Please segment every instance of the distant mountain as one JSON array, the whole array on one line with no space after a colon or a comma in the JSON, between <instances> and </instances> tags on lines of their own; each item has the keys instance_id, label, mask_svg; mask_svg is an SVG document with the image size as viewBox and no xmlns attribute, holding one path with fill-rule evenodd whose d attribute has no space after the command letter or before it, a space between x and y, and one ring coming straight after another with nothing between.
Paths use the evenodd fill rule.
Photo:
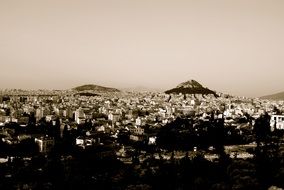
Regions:
<instances>
[{"instance_id":1,"label":"distant mountain","mask_svg":"<svg viewBox=\"0 0 284 190\"><path fill-rule=\"evenodd\" d=\"M175 88L165 91L165 93L170 94L180 94L178 93L187 94L200 94L205 95L212 94L217 97L218 95L213 91L209 89L202 86L201 84L194 80L191 80L184 82L180 84Z\"/></svg>"},{"instance_id":2,"label":"distant mountain","mask_svg":"<svg viewBox=\"0 0 284 190\"><path fill-rule=\"evenodd\" d=\"M262 99L277 100L284 100L284 92L279 92L281 93L271 94L273 95L268 95L260 97Z\"/></svg>"},{"instance_id":3,"label":"distant mountain","mask_svg":"<svg viewBox=\"0 0 284 190\"><path fill-rule=\"evenodd\" d=\"M81 92L86 91L102 92L120 92L119 90L114 88L106 87L101 86L92 84L86 84L88 85L84 85L73 88L73 90Z\"/></svg>"}]
</instances>

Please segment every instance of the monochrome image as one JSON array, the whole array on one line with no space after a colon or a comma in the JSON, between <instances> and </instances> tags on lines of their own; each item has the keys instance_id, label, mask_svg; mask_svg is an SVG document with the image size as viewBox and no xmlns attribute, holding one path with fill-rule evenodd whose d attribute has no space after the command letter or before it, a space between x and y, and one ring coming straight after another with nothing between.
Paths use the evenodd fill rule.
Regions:
<instances>
[{"instance_id":1,"label":"monochrome image","mask_svg":"<svg viewBox=\"0 0 284 190\"><path fill-rule=\"evenodd\" d=\"M0 0L0 190L284 190L284 10L284 1L280 0Z\"/></svg>"}]
</instances>

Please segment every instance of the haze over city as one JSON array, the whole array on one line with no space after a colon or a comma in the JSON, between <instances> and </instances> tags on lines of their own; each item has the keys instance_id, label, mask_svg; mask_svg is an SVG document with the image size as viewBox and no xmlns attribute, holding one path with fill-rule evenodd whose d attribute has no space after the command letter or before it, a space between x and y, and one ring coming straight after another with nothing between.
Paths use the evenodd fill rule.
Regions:
<instances>
[{"instance_id":1,"label":"haze over city","mask_svg":"<svg viewBox=\"0 0 284 190\"><path fill-rule=\"evenodd\" d=\"M284 15L284 2L279 0L268 1L260 0L224 1L155 0L135 1L131 0L77 1L66 0L58 1L53 0L45 1L28 0L24 1L9 0L11 1L0 1L0 20L1 24L0 39L0 59L1 65L0 88L46 89L67 89L83 84L96 84L119 88L142 86L167 90L186 80L195 79L205 86L220 92L255 97L283 91L284 49L284 27L283 23Z\"/></svg>"}]
</instances>

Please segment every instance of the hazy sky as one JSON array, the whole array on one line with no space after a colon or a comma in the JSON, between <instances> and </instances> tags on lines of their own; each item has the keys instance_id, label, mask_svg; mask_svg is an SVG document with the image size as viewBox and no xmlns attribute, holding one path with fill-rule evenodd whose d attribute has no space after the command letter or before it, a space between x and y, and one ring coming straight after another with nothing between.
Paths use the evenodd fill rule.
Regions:
<instances>
[{"instance_id":1,"label":"hazy sky","mask_svg":"<svg viewBox=\"0 0 284 190\"><path fill-rule=\"evenodd\" d=\"M278 0L184 0L57 0L0 0L0 88L21 88L36 89L40 88L57 89L64 89L87 83L92 83L120 88L140 86L169 89L186 80L195 79L205 86L218 91L236 95L255 96L260 96L284 90L284 0Z\"/></svg>"}]
</instances>

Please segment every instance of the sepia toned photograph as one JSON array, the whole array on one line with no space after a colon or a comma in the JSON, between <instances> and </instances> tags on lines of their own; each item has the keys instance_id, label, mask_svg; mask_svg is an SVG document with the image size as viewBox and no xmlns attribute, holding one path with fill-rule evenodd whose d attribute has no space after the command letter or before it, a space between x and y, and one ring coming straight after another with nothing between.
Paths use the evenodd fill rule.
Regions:
<instances>
[{"instance_id":1,"label":"sepia toned photograph","mask_svg":"<svg viewBox=\"0 0 284 190\"><path fill-rule=\"evenodd\" d=\"M0 0L0 190L284 190L284 0Z\"/></svg>"}]
</instances>

